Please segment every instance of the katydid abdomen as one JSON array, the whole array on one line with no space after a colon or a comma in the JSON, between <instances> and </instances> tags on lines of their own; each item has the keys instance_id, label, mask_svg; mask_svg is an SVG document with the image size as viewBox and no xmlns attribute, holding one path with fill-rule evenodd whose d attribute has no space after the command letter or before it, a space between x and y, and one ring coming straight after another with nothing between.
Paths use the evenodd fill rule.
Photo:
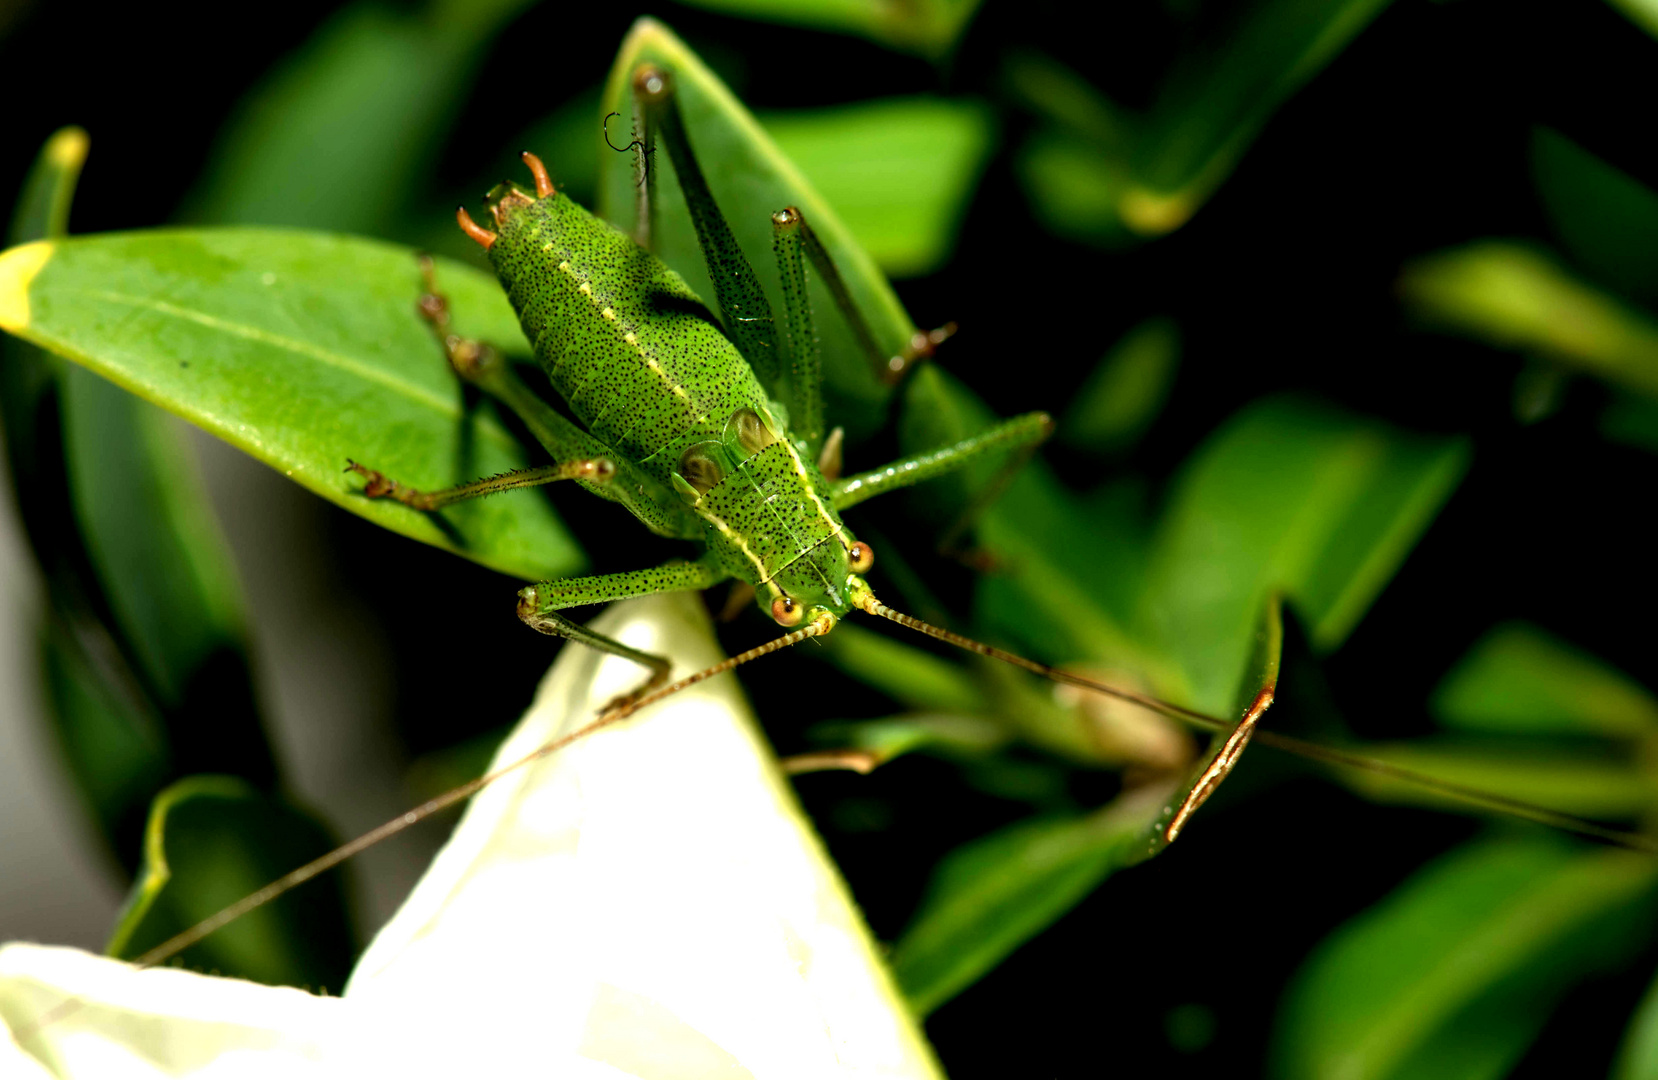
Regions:
<instances>
[{"instance_id":1,"label":"katydid abdomen","mask_svg":"<svg viewBox=\"0 0 1658 1080\"><path fill-rule=\"evenodd\" d=\"M849 550L855 543L834 510L824 478L788 435L786 412L766 394L749 364L678 274L627 236L550 189L537 197L508 186L491 198L497 233L488 251L539 362L570 411L592 436L677 497L696 518L693 535L705 542L713 569L755 587L768 607L781 601L788 623L817 608L842 616L849 608Z\"/></svg>"}]
</instances>

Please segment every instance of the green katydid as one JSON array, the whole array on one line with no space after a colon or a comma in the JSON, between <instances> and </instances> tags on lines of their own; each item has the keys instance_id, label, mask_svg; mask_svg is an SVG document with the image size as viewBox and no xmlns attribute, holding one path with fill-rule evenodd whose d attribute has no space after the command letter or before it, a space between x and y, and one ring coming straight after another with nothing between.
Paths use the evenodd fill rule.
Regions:
<instances>
[{"instance_id":1,"label":"green katydid","mask_svg":"<svg viewBox=\"0 0 1658 1080\"><path fill-rule=\"evenodd\" d=\"M645 63L631 79L642 119L640 235L649 238L655 144L665 147L687 199L717 293L718 321L675 273L637 242L556 191L541 160L525 152L535 190L504 183L489 195L492 231L458 210L461 228L487 250L546 374L581 426L554 411L532 393L493 348L449 334L447 302L433 289L420 303L457 374L510 407L552 455L555 464L430 493L409 488L360 463L349 467L369 479L365 495L392 498L422 511L516 487L571 480L625 507L656 534L703 543L702 558L652 569L547 582L520 591L518 615L533 628L636 660L653 671L650 680L611 711L618 716L683 684L652 694L666 677L667 663L579 626L560 613L564 609L663 591L703 589L730 578L753 590L763 611L790 632L755 651L756 656L829 631L854 608L1065 682L1113 694L1122 692L932 627L881 604L863 576L875 562L872 547L854 537L838 513L866 499L950 472L997 451L1029 451L1053 429L1045 412L1015 417L950 446L915 454L862 474L840 478L839 438L824 433L819 358L805 282L806 262L823 280L860 341L872 341L831 257L798 208L777 208L771 218L787 313L780 324L703 178L666 70ZM1264 687L1218 759L1201 775L1164 827L1166 843L1232 765L1272 694ZM888 358L869 345L870 363L885 371L900 370L942 338L939 332L919 337L910 354Z\"/></svg>"},{"instance_id":2,"label":"green katydid","mask_svg":"<svg viewBox=\"0 0 1658 1080\"><path fill-rule=\"evenodd\" d=\"M409 490L361 465L371 496L390 496L418 511L510 488L568 479L625 506L658 534L705 542L708 553L696 562L627 573L543 583L520 593L520 615L535 628L629 657L652 669L653 679L570 739L722 671L831 628L854 607L1067 683L1121 696L1199 723L1221 722L1038 664L923 624L881 605L863 577L874 556L840 521L839 511L869 497L950 471L991 452L1028 450L1045 436L1049 423L1042 413L1006 421L977 436L845 480L838 478L838 439L823 430L811 311L803 300L806 263L826 282L858 339L859 316L830 258L803 215L791 208L771 208L787 310L778 322L705 185L697 183L694 151L679 119L668 73L646 67L633 79L643 115L640 235L649 238L653 144L659 140L674 163L716 285L720 325L674 273L636 244L557 193L534 157L525 155L536 181L534 193L507 185L490 199L496 230L484 230L462 216L462 227L487 246L549 374L585 430L544 405L490 349L448 334L448 310L434 286L421 305L457 372L514 410L549 449L556 464L428 494ZM566 608L655 591L698 589L730 577L755 587L762 608L790 633L670 686L659 686L667 669L658 659L588 631L560 614ZM1271 695L1265 686L1160 824L1154 844L1166 843L1232 766ZM210 921L216 926L394 831L388 826L295 873ZM468 795L493 777L486 777L395 821L396 828ZM924 336L909 354L891 357L869 349L872 365L898 369L937 342ZM190 943L175 939L143 958L152 963ZM211 926L188 931L192 942Z\"/></svg>"}]
</instances>

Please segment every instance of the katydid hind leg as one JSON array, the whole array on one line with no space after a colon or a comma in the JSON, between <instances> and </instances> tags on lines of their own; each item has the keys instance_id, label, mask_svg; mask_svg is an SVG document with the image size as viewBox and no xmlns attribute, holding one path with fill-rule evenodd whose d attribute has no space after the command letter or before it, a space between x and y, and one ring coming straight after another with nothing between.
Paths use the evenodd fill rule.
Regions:
<instances>
[{"instance_id":1,"label":"katydid hind leg","mask_svg":"<svg viewBox=\"0 0 1658 1080\"><path fill-rule=\"evenodd\" d=\"M632 88L643 121L645 145L660 144L667 152L686 202L715 292L715 299L727 335L743 355L768 393L781 399L781 373L776 346L776 327L773 311L758 278L741 249L725 217L715 201L685 128L672 75L648 63L634 73ZM653 167L643 177L648 181L660 181L661 169Z\"/></svg>"},{"instance_id":2,"label":"katydid hind leg","mask_svg":"<svg viewBox=\"0 0 1658 1080\"><path fill-rule=\"evenodd\" d=\"M803 254L805 221L797 208L789 207L773 213L774 247L782 288L785 314L781 337L786 360L784 401L789 413L791 431L808 449L812 455L819 455L824 445L824 413L821 358L807 290Z\"/></svg>"}]
</instances>

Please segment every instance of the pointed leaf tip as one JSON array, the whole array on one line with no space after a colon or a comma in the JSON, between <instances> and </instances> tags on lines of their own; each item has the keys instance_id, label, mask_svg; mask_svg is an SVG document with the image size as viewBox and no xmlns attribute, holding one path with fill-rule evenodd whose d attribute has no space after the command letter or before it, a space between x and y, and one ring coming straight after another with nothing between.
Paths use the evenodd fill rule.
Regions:
<instances>
[{"instance_id":1,"label":"pointed leaf tip","mask_svg":"<svg viewBox=\"0 0 1658 1080\"><path fill-rule=\"evenodd\" d=\"M28 328L30 320L29 288L32 282L52 255L55 244L50 241L37 241L12 248L0 254L0 329L16 333Z\"/></svg>"}]
</instances>

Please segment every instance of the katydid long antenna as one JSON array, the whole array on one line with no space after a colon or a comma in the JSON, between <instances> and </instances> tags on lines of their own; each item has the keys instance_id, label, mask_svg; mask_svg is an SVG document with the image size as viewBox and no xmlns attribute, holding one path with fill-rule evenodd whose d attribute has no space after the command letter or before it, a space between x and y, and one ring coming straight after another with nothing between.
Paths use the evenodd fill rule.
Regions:
<instances>
[{"instance_id":1,"label":"katydid long antenna","mask_svg":"<svg viewBox=\"0 0 1658 1080\"><path fill-rule=\"evenodd\" d=\"M1276 686L1263 687L1238 721L1231 721L1039 662L934 625L886 606L866 586L854 596L858 609L970 652L1002 661L1058 683L1096 692L1211 731L1228 733L1223 745L1192 783L1182 803L1165 813L1162 841L1170 844L1193 813L1227 775L1250 740L1323 763L1412 783L1459 801L1641 853L1658 855L1658 841L1579 817L1438 778L1380 760L1255 728L1272 700ZM288 873L140 955L132 963L138 970L162 964L225 926L382 841L466 799L500 779L690 687L809 638L828 634L836 624L833 616L825 614L792 631L652 691L631 695L612 704L586 725L547 742L518 759L429 800L349 842ZM83 1003L70 997L14 1034L21 1039L72 1014ZM867 773L876 763L854 755L819 754L807 769L848 767Z\"/></svg>"}]
</instances>

